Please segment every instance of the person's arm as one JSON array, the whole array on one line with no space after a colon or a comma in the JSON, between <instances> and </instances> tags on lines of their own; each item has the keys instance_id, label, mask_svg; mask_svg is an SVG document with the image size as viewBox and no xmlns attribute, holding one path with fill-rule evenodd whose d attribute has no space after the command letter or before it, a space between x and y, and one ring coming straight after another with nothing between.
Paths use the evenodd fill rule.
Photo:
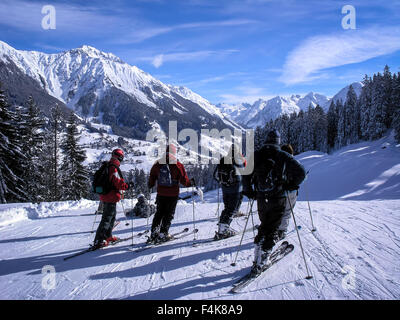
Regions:
<instances>
[{"instance_id":1,"label":"person's arm","mask_svg":"<svg viewBox=\"0 0 400 320\"><path fill-rule=\"evenodd\" d=\"M118 190L127 190L128 188L128 184L124 182L124 179L120 178L118 175L118 171L116 167L112 165L110 165L109 168L109 175L111 183L117 191Z\"/></svg>"},{"instance_id":2,"label":"person's arm","mask_svg":"<svg viewBox=\"0 0 400 320\"><path fill-rule=\"evenodd\" d=\"M180 172L180 177L179 181L183 186L188 187L192 186L192 182L189 180L188 176L184 167L181 163L180 164L178 161L177 166Z\"/></svg>"},{"instance_id":3,"label":"person's arm","mask_svg":"<svg viewBox=\"0 0 400 320\"><path fill-rule=\"evenodd\" d=\"M158 173L158 168L157 163L153 165L150 172L148 184L149 189L153 188L155 185L157 179Z\"/></svg>"},{"instance_id":4,"label":"person's arm","mask_svg":"<svg viewBox=\"0 0 400 320\"><path fill-rule=\"evenodd\" d=\"M304 180L306 176L306 172L303 166L292 156L286 153L284 155L286 166L286 170L287 186L288 190L292 190L297 189Z\"/></svg>"}]
</instances>

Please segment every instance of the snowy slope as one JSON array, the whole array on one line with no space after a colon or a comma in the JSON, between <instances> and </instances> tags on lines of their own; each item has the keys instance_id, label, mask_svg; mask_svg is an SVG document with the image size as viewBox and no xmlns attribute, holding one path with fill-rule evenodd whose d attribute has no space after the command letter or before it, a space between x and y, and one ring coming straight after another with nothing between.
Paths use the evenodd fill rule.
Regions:
<instances>
[{"instance_id":1,"label":"snowy slope","mask_svg":"<svg viewBox=\"0 0 400 320\"><path fill-rule=\"evenodd\" d=\"M400 258L400 221L398 215L400 211L400 146L395 144L391 136L378 141L350 146L331 155L308 153L297 156L307 169L311 169L309 177L300 190L300 199L295 208L297 223L302 226L300 233L308 264L313 280L305 280L306 273L297 237L291 222L287 239L295 245L295 251L271 269L242 293L234 295L228 292L232 284L248 270L252 262L254 233L246 232L235 268L230 265L235 257L241 237L238 237L192 247L193 235L140 253L133 253L130 241L64 262L62 258L86 247L93 239L91 232L97 203L87 201L37 205L0 205L0 215L6 211L9 217L31 210L36 213L20 219L4 221L0 226L0 289L0 299L238 299L242 300L279 299L400 299L400 273L398 262ZM207 239L213 236L217 221L218 194L214 191L204 195L204 203L195 199L195 226L200 229L196 239ZM171 232L178 231L185 227L193 228L193 207L191 202L179 201ZM42 287L42 267L52 265L56 272L56 289L47 290ZM124 220L115 230L115 235L125 237L131 235L131 225L126 226ZM134 219L133 230L135 234L148 228L147 219ZM246 220L242 217L233 219L232 228L243 230ZM317 232L312 232L307 198L310 203ZM144 239L135 238L132 245L135 249ZM118 217L123 220L122 206L118 204ZM242 204L241 211L248 212L248 201ZM129 200L125 200L124 209L135 204ZM259 223L255 213L249 224Z\"/></svg>"}]
</instances>

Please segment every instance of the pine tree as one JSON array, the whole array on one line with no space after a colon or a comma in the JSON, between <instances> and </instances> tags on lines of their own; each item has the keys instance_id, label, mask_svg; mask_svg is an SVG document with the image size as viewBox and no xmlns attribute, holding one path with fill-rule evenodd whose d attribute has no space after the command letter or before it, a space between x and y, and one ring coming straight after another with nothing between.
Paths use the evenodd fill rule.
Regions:
<instances>
[{"instance_id":1,"label":"pine tree","mask_svg":"<svg viewBox=\"0 0 400 320\"><path fill-rule=\"evenodd\" d=\"M336 104L332 101L329 108L327 116L327 138L328 150L329 152L333 150L335 146L335 141L337 140L338 128L338 113L337 109Z\"/></svg>"},{"instance_id":2,"label":"pine tree","mask_svg":"<svg viewBox=\"0 0 400 320\"><path fill-rule=\"evenodd\" d=\"M323 152L327 152L328 150L327 137L327 133L328 125L327 116L322 108L318 105L317 105L314 110L314 145L314 149Z\"/></svg>"},{"instance_id":3,"label":"pine tree","mask_svg":"<svg viewBox=\"0 0 400 320\"><path fill-rule=\"evenodd\" d=\"M62 146L64 153L64 159L61 167L62 187L62 197L66 200L78 200L87 197L90 189L89 184L89 174L84 165L86 157L85 151L83 149L79 144L79 138L80 138L77 127L75 115L72 112L68 120L67 131Z\"/></svg>"},{"instance_id":4,"label":"pine tree","mask_svg":"<svg viewBox=\"0 0 400 320\"><path fill-rule=\"evenodd\" d=\"M392 127L394 128L395 132L395 136L396 140L400 143L400 73L398 73L393 79L393 94L394 110L393 114Z\"/></svg>"},{"instance_id":5,"label":"pine tree","mask_svg":"<svg viewBox=\"0 0 400 320\"><path fill-rule=\"evenodd\" d=\"M346 115L342 101L343 100L339 100L338 102L337 100L336 107L338 116L337 135L337 139L335 145L337 146L334 148L338 149L346 145L345 143L346 137L346 131L345 133L346 125L346 120L345 115Z\"/></svg>"},{"instance_id":6,"label":"pine tree","mask_svg":"<svg viewBox=\"0 0 400 320\"><path fill-rule=\"evenodd\" d=\"M379 72L378 74L373 76L372 85L372 95L370 117L368 131L370 138L374 140L378 139L382 137L386 130L385 121L385 107L383 103L384 101L384 92L385 90L384 85L384 81L382 76Z\"/></svg>"},{"instance_id":7,"label":"pine tree","mask_svg":"<svg viewBox=\"0 0 400 320\"><path fill-rule=\"evenodd\" d=\"M369 126L370 116L372 101L372 80L366 74L363 81L363 87L360 96L359 100L360 118L360 138L366 140L370 140L369 130Z\"/></svg>"},{"instance_id":8,"label":"pine tree","mask_svg":"<svg viewBox=\"0 0 400 320\"><path fill-rule=\"evenodd\" d=\"M0 203L23 201L27 200L24 196L25 192L24 188L24 182L22 178L21 170L18 166L25 157L21 149L18 127L19 120L17 113L11 109L6 98L4 91L2 91L0 85L0 166Z\"/></svg>"},{"instance_id":9,"label":"pine tree","mask_svg":"<svg viewBox=\"0 0 400 320\"><path fill-rule=\"evenodd\" d=\"M44 133L43 131L44 121L40 114L40 111L32 97L30 96L27 102L27 107L23 116L25 125L23 134L24 138L23 145L23 152L26 156L26 160L24 164L24 180L29 191L28 200L32 202L39 202L44 200L44 187L43 172L45 172L44 166L41 160L44 146Z\"/></svg>"},{"instance_id":10,"label":"pine tree","mask_svg":"<svg viewBox=\"0 0 400 320\"><path fill-rule=\"evenodd\" d=\"M357 98L356 94L351 84L347 93L346 101L344 106L345 118L345 133L346 133L345 137L346 145L351 144L358 142L359 129L360 125L360 117L358 109Z\"/></svg>"}]
</instances>

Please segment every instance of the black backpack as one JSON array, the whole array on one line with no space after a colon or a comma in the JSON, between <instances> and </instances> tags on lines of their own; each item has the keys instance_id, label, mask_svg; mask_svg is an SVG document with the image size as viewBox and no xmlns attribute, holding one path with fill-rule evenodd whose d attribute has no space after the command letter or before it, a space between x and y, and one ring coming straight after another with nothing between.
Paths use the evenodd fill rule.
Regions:
<instances>
[{"instance_id":1,"label":"black backpack","mask_svg":"<svg viewBox=\"0 0 400 320\"><path fill-rule=\"evenodd\" d=\"M231 186L239 182L237 175L236 170L233 164L218 164L217 171L218 182L227 187Z\"/></svg>"},{"instance_id":2,"label":"black backpack","mask_svg":"<svg viewBox=\"0 0 400 320\"><path fill-rule=\"evenodd\" d=\"M158 178L158 185L161 186L170 187L176 185L178 185L178 181L172 179L170 168L168 164L163 164L161 165L160 166L160 170Z\"/></svg>"},{"instance_id":3,"label":"black backpack","mask_svg":"<svg viewBox=\"0 0 400 320\"><path fill-rule=\"evenodd\" d=\"M267 159L260 165L254 168L254 173L252 183L256 191L263 193L267 196L272 196L276 194L282 190L283 184L283 175L284 167L282 171L278 167L276 163L273 159Z\"/></svg>"},{"instance_id":4,"label":"black backpack","mask_svg":"<svg viewBox=\"0 0 400 320\"><path fill-rule=\"evenodd\" d=\"M116 166L106 161L104 162L103 162L100 168L95 172L94 177L92 183L92 191L97 194L104 195L108 194L110 191L115 190L115 188L112 184L109 178L109 168L110 166L114 166L117 170L120 177L123 178L122 174L119 168Z\"/></svg>"}]
</instances>

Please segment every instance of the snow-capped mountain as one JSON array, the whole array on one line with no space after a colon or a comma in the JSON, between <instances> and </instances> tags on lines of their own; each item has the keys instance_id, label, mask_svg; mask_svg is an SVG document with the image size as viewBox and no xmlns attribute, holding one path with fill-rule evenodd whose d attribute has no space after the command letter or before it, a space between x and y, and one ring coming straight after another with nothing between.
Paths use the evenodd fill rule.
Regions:
<instances>
[{"instance_id":1,"label":"snow-capped mountain","mask_svg":"<svg viewBox=\"0 0 400 320\"><path fill-rule=\"evenodd\" d=\"M314 109L317 105L321 106L326 113L329 108L331 101L337 102L339 100L346 101L346 97L350 86L349 84L330 99L324 95L318 93L310 92L304 96L298 95L294 95L287 97L277 96L268 100L259 99L252 104L243 103L238 105L220 104L217 105L225 116L229 117L234 121L246 127L254 128L258 126L263 126L268 122L275 119L284 114L289 115L294 112L298 113L300 110L307 111L310 105ZM362 83L356 82L351 84L356 93L357 96L361 95Z\"/></svg>"},{"instance_id":2,"label":"snow-capped mountain","mask_svg":"<svg viewBox=\"0 0 400 320\"><path fill-rule=\"evenodd\" d=\"M190 127L196 130L206 127L213 128L238 127L235 123L225 118L221 111L206 100L187 88L170 86L163 83L135 66L129 65L116 56L110 53L105 53L93 47L86 46L54 54L48 54L32 51L18 51L0 40L0 62L9 71L1 73L0 81L9 84L16 75L15 71L21 74L18 76L34 80L30 88L26 91L41 90L84 117L95 118L105 124L110 125L115 133L140 138L151 128L151 123L157 122L164 130L168 129L168 120L178 120L178 129ZM13 95L17 96L22 94L17 87L9 86L7 90ZM23 94L29 96L29 91Z\"/></svg>"}]
</instances>

